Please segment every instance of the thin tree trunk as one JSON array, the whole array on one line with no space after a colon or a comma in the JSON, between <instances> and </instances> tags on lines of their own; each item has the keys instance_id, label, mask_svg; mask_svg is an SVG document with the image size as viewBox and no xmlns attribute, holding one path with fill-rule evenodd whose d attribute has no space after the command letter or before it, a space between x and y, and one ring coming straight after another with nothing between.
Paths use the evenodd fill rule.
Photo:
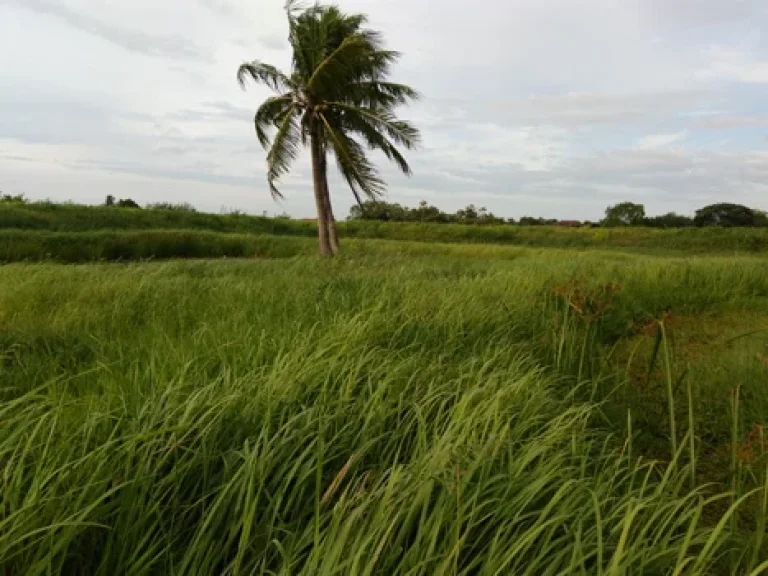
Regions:
<instances>
[{"instance_id":1,"label":"thin tree trunk","mask_svg":"<svg viewBox=\"0 0 768 576\"><path fill-rule=\"evenodd\" d=\"M333 253L329 240L328 227L328 211L325 200L327 187L325 180L324 160L323 155L322 144L315 130L313 130L310 142L312 163L314 193L316 203L318 236L320 252L322 256L331 256Z\"/></svg>"},{"instance_id":2,"label":"thin tree trunk","mask_svg":"<svg viewBox=\"0 0 768 576\"><path fill-rule=\"evenodd\" d=\"M338 234L338 227L333 214L332 206L328 183L327 176L327 163L326 158L324 155L323 160L324 173L323 177L324 189L324 201L326 209L329 243L331 249L334 255L339 253L340 249L340 246Z\"/></svg>"}]
</instances>

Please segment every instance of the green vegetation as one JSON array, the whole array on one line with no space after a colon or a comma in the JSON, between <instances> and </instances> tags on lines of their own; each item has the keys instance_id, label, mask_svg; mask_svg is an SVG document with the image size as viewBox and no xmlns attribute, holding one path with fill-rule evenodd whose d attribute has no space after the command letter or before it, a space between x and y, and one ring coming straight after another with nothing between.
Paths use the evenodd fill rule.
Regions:
<instances>
[{"instance_id":1,"label":"green vegetation","mask_svg":"<svg viewBox=\"0 0 768 576\"><path fill-rule=\"evenodd\" d=\"M32 203L0 203L0 229L43 230L65 232L75 232L105 230L142 230L175 229L202 230L231 233L280 234L314 236L318 233L314 222L293 221L282 218L270 218L240 214L211 214L176 208L148 209L144 210L103 206L92 206L46 202Z\"/></svg>"},{"instance_id":2,"label":"green vegetation","mask_svg":"<svg viewBox=\"0 0 768 576\"><path fill-rule=\"evenodd\" d=\"M254 119L258 140L266 148L270 191L306 143L311 151L317 222L199 213L189 204L157 203L142 209L133 199L108 195L102 207L29 203L22 196L0 195L0 348L0 576L64 574L284 574L481 575L768 574L768 438L768 258L768 217L757 210L731 204L708 205L689 217L672 213L648 218L642 205L626 202L609 207L600 227L524 216L517 225L473 204L450 215L424 202L414 209L378 201L385 185L364 150L379 150L407 175L411 170L399 150L418 143L417 129L396 117L396 108L418 96L411 88L385 80L399 54L384 49L379 34L365 29L365 17L318 4L302 10L287 1L291 70L287 75L259 60L241 65L237 78L264 84L279 94L263 103ZM349 221L337 226L331 206L326 170L331 154L358 202ZM316 234L322 255L336 255L344 237L343 258L313 258Z\"/></svg>"},{"instance_id":3,"label":"green vegetation","mask_svg":"<svg viewBox=\"0 0 768 576\"><path fill-rule=\"evenodd\" d=\"M346 15L335 6L313 5L303 10L297 0L289 0L286 5L292 61L290 74L257 60L240 66L237 78L244 88L247 79L263 84L278 94L266 100L255 113L254 124L260 144L267 150L267 179L273 196L281 196L275 184L288 171L302 144L310 146L320 254L325 255L337 254L340 248L327 177L327 157L332 152L340 172L359 203L362 195L375 200L385 192L385 185L366 153L366 148L380 151L406 175L411 169L397 147L412 149L419 141L419 132L409 122L397 119L395 108L416 98L418 94L411 87L387 81L391 66L399 59L399 53L384 49L381 34L364 28L368 18L360 14Z\"/></svg>"},{"instance_id":4,"label":"green vegetation","mask_svg":"<svg viewBox=\"0 0 768 576\"><path fill-rule=\"evenodd\" d=\"M311 242L306 238L263 235L226 234L201 231L167 230L123 231L99 231L79 233L42 233L34 231L0 230L0 262L14 262L51 260L66 263L181 258L236 258L285 257L306 253Z\"/></svg>"},{"instance_id":5,"label":"green vegetation","mask_svg":"<svg viewBox=\"0 0 768 576\"><path fill-rule=\"evenodd\" d=\"M444 212L437 207L429 205L426 201L421 201L417 208L411 208L395 203L384 202L380 201L366 201L351 207L349 216L350 220L373 220L389 222L452 223L489 225L506 223L513 224L513 219L505 220L496 216L484 207L476 207L473 203L453 214ZM537 220L531 219L530 224L539 224ZM525 223L525 216L520 223Z\"/></svg>"},{"instance_id":6,"label":"green vegetation","mask_svg":"<svg viewBox=\"0 0 768 576\"><path fill-rule=\"evenodd\" d=\"M647 217L644 205L628 202L624 202L608 207L605 212L605 218L599 223L539 218L523 216L516 223L514 219L498 217L484 207L477 207L473 204L449 214L422 200L416 209L379 200L364 202L351 208L349 219L354 220L369 220L389 222L405 222L456 223L478 225L503 225L545 226L590 227L600 226L609 228L618 227L680 228L693 227L768 227L768 215L763 211L733 204L713 204L696 211L695 217L672 213Z\"/></svg>"},{"instance_id":7,"label":"green vegetation","mask_svg":"<svg viewBox=\"0 0 768 576\"><path fill-rule=\"evenodd\" d=\"M120 259L275 255L259 251L264 242L287 247L284 252L293 254L292 247L305 244L288 236L313 237L318 233L314 222L233 214L208 214L180 208L146 210L46 203L0 203L0 262L48 259L79 262L97 259ZM351 220L338 225L342 239L380 239L432 243L466 243L590 249L617 249L651 253L679 253L694 254L747 252L760 253L768 249L768 228L697 228L653 229L641 227L599 228L571 228L547 226L439 224L432 222L415 223ZM253 236L276 236L267 240ZM190 251L191 243L198 247Z\"/></svg>"},{"instance_id":8,"label":"green vegetation","mask_svg":"<svg viewBox=\"0 0 768 576\"><path fill-rule=\"evenodd\" d=\"M730 203L721 203L708 206L697 211L694 219L694 223L699 226L723 226L727 227L748 226L755 226L757 217L754 210L747 207ZM765 221L760 223L765 226ZM762 219L765 220L764 214Z\"/></svg>"},{"instance_id":9,"label":"green vegetation","mask_svg":"<svg viewBox=\"0 0 768 576\"><path fill-rule=\"evenodd\" d=\"M762 540L766 501L762 427L768 414L767 389L768 261L754 257L659 258L620 253L353 241L345 258L87 265L15 264L0 268L0 324L3 499L0 508L0 563L9 574L229 573L596 574L758 574L766 556Z\"/></svg>"},{"instance_id":10,"label":"green vegetation","mask_svg":"<svg viewBox=\"0 0 768 576\"><path fill-rule=\"evenodd\" d=\"M610 226L634 226L641 225L646 218L645 209L643 205L630 202L625 202L606 208L604 224Z\"/></svg>"}]
</instances>

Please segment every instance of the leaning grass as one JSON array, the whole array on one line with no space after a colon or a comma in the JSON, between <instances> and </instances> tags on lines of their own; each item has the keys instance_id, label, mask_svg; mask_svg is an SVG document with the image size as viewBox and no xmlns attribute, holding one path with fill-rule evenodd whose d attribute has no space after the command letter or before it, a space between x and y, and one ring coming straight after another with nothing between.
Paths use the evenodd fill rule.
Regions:
<instances>
[{"instance_id":1,"label":"leaning grass","mask_svg":"<svg viewBox=\"0 0 768 576\"><path fill-rule=\"evenodd\" d=\"M614 367L603 354L632 324L672 309L687 317L765 310L768 262L757 258L664 259L616 254L359 242L348 257L329 262L307 257L276 260L85 265L17 264L0 268L1 428L0 564L11 574L87 573L98 574L503 574L748 573L765 560L758 541L731 519L748 512L758 493L747 487L732 499L727 487L691 485L690 429L685 431L674 456L655 462L639 457L648 452L642 436L652 406L623 388L610 394L600 392ZM609 281L624 285L596 324L574 313L565 322L561 299L553 300L553 287L570 281L568 297ZM623 401L633 398L630 434L611 423L610 409L628 418ZM759 399L762 383L749 380L743 394ZM690 392L696 404L710 389L694 384ZM661 414L669 407L664 393L656 400ZM743 412L735 436L751 424Z\"/></svg>"}]
</instances>

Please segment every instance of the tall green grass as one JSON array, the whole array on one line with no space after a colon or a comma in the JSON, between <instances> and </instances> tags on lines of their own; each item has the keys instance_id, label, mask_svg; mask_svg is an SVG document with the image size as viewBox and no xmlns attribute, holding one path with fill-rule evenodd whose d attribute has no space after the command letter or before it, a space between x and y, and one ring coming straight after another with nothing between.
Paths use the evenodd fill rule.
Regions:
<instances>
[{"instance_id":1,"label":"tall green grass","mask_svg":"<svg viewBox=\"0 0 768 576\"><path fill-rule=\"evenodd\" d=\"M138 209L70 204L58 204L50 202L24 203L5 202L0 204L0 228L11 229L40 230L63 232L81 232L103 230L152 230L175 229L200 230L228 233L282 234L314 236L317 232L314 223L284 219L278 219L240 214L214 214L183 210L151 209Z\"/></svg>"},{"instance_id":2,"label":"tall green grass","mask_svg":"<svg viewBox=\"0 0 768 576\"><path fill-rule=\"evenodd\" d=\"M764 252L768 249L768 228L699 228L665 229L636 228L576 229L547 226L499 226L361 221L339 222L341 237L426 242L504 244L511 245L572 248L614 248L644 251L678 251L703 253ZM64 204L40 203L26 204L8 202L0 204L0 229L68 233L128 230L195 230L222 233L313 237L317 234L314 222L233 214L221 215L178 210L148 210Z\"/></svg>"},{"instance_id":3,"label":"tall green grass","mask_svg":"<svg viewBox=\"0 0 768 576\"><path fill-rule=\"evenodd\" d=\"M277 258L313 254L318 249L314 238L260 234L234 234L192 230L104 230L88 232L54 232L10 229L0 231L0 263L49 260L65 263L79 263L97 261L120 261L183 258ZM513 247L493 244L406 242L402 240L369 240L361 238L349 238L344 240L344 252L352 256L381 251L404 254L449 254L475 258L491 257L504 259L513 258L521 250L546 246L547 242L530 241L529 245ZM625 246L622 251L660 254L697 254L697 249L670 250L666 249L642 250ZM605 250L620 248L619 244L610 244ZM588 251L582 247L579 251Z\"/></svg>"},{"instance_id":4,"label":"tall green grass","mask_svg":"<svg viewBox=\"0 0 768 576\"><path fill-rule=\"evenodd\" d=\"M766 485L762 459L744 460L740 441L768 406L757 365L724 354L724 367L741 386L739 411L703 437L707 416L697 411L717 394L732 396L702 375L689 389L697 410L687 426L686 388L675 389L680 359L675 357L674 324L660 345L671 347L667 370L647 365L649 389L673 375L674 411L664 394L644 397L628 378L627 355L647 321L673 309L681 318L768 314L768 262L758 258L649 258L610 252L544 251L495 247L357 242L344 258L88 265L18 264L0 267L0 471L0 563L8 574L290 574L761 574ZM721 482L699 461L715 449L734 459L732 481ZM669 451L672 420L678 426L675 452ZM656 458L655 434L668 433Z\"/></svg>"},{"instance_id":5,"label":"tall green grass","mask_svg":"<svg viewBox=\"0 0 768 576\"><path fill-rule=\"evenodd\" d=\"M250 258L255 257L278 258L313 253L317 243L308 238L267 235L229 234L191 230L141 230L119 231L107 230L77 233L43 232L23 230L0 230L0 263L50 260L65 263L78 263L96 261L120 261L179 258Z\"/></svg>"}]
</instances>

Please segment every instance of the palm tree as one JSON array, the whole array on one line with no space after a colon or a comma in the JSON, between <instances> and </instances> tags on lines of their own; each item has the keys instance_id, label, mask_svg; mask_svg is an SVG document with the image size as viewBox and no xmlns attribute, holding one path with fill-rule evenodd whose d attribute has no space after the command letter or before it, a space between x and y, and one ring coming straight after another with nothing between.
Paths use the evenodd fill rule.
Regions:
<instances>
[{"instance_id":1,"label":"palm tree","mask_svg":"<svg viewBox=\"0 0 768 576\"><path fill-rule=\"evenodd\" d=\"M302 144L310 146L320 251L324 255L336 254L339 249L338 233L332 209L327 178L327 158L330 153L335 157L339 171L348 183L357 202L361 204L361 195L369 199L379 198L385 190L385 184L363 147L380 150L408 176L412 171L397 146L410 149L419 143L419 132L411 124L396 117L394 108L419 97L411 87L386 81L391 66L399 57L399 53L383 49L381 35L362 27L367 23L364 15L345 15L335 6L314 5L302 11L298 10L294 0L289 0L286 9L289 25L289 42L293 52L291 73L287 74L268 64L258 61L242 64L238 71L238 81L244 88L247 78L265 85L278 94L267 99L257 110L254 120L256 133L260 143L267 151L268 181L273 198L283 197L276 186L280 177L288 171Z\"/></svg>"}]
</instances>

